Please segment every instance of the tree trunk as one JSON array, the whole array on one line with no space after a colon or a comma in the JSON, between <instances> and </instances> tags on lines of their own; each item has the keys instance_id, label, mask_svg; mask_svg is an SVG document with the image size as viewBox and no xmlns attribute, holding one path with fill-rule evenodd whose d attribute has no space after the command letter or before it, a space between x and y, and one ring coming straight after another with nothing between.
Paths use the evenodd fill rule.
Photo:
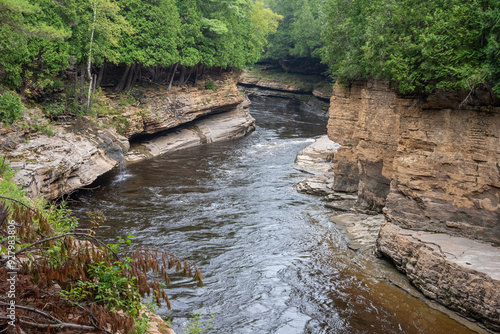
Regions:
<instances>
[{"instance_id":1,"label":"tree trunk","mask_svg":"<svg viewBox=\"0 0 500 334\"><path fill-rule=\"evenodd\" d=\"M78 88L78 64L75 64L75 69L74 74L75 78L74 87L74 99L75 105L78 105L78 97L79 93Z\"/></svg>"},{"instance_id":2,"label":"tree trunk","mask_svg":"<svg viewBox=\"0 0 500 334\"><path fill-rule=\"evenodd\" d=\"M96 86L101 86L101 85L106 68L107 63L105 62L104 62L99 71L99 73L96 82Z\"/></svg>"},{"instance_id":3,"label":"tree trunk","mask_svg":"<svg viewBox=\"0 0 500 334\"><path fill-rule=\"evenodd\" d=\"M194 86L196 86L198 82L199 72L199 71L201 64L197 64L196 66L196 70L194 82Z\"/></svg>"},{"instance_id":4,"label":"tree trunk","mask_svg":"<svg viewBox=\"0 0 500 334\"><path fill-rule=\"evenodd\" d=\"M177 83L177 86L181 86L184 82L186 71L186 67L182 65L181 64L181 68L180 77Z\"/></svg>"},{"instance_id":5,"label":"tree trunk","mask_svg":"<svg viewBox=\"0 0 500 334\"><path fill-rule=\"evenodd\" d=\"M126 80L130 70L131 66L127 66L124 73L121 78L119 83L118 84L115 88L114 92L116 93L120 93L124 88L126 83Z\"/></svg>"},{"instance_id":6,"label":"tree trunk","mask_svg":"<svg viewBox=\"0 0 500 334\"><path fill-rule=\"evenodd\" d=\"M186 84L189 80L191 76L193 71L193 67L191 67L185 80L182 84L182 85Z\"/></svg>"},{"instance_id":7,"label":"tree trunk","mask_svg":"<svg viewBox=\"0 0 500 334\"><path fill-rule=\"evenodd\" d=\"M93 18L91 34L90 39L89 51L87 69L88 75L90 79L89 87L88 91L87 100L87 109L90 110L91 100L91 93L93 85L93 76L91 72L92 47L93 39L94 35L97 12L96 2L94 0L93 7Z\"/></svg>"},{"instance_id":8,"label":"tree trunk","mask_svg":"<svg viewBox=\"0 0 500 334\"><path fill-rule=\"evenodd\" d=\"M93 74L94 79L93 80L92 94L95 94L96 89L97 85L98 74L97 76L97 74Z\"/></svg>"},{"instance_id":9,"label":"tree trunk","mask_svg":"<svg viewBox=\"0 0 500 334\"><path fill-rule=\"evenodd\" d=\"M80 85L80 103L82 103L83 105L85 90L85 68L83 63L81 67Z\"/></svg>"},{"instance_id":10,"label":"tree trunk","mask_svg":"<svg viewBox=\"0 0 500 334\"><path fill-rule=\"evenodd\" d=\"M172 86L173 79L174 79L177 68L179 64L180 63L176 63L175 67L174 67L172 75L170 79L169 86L168 84L168 89L166 90L170 91Z\"/></svg>"},{"instance_id":11,"label":"tree trunk","mask_svg":"<svg viewBox=\"0 0 500 334\"><path fill-rule=\"evenodd\" d=\"M133 85L133 81L136 75L136 69L137 65L135 64L133 64L129 72L127 83L124 89L124 91L128 92L129 91L131 90Z\"/></svg>"}]
</instances>

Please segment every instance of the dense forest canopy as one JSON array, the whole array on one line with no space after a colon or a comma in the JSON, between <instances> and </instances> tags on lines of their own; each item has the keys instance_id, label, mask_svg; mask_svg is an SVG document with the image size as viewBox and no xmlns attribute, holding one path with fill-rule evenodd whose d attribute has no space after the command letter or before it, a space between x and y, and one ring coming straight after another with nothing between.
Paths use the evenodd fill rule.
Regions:
<instances>
[{"instance_id":1,"label":"dense forest canopy","mask_svg":"<svg viewBox=\"0 0 500 334\"><path fill-rule=\"evenodd\" d=\"M324 46L322 50L323 61L329 64L331 73L336 76L338 81L345 84L360 78L371 78L388 79L401 93L428 93L437 89L456 90L472 90L483 83L491 87L500 96L500 0L433 0L325 0L323 9L326 25L323 31Z\"/></svg>"},{"instance_id":2,"label":"dense forest canopy","mask_svg":"<svg viewBox=\"0 0 500 334\"><path fill-rule=\"evenodd\" d=\"M500 95L500 0L435 0L262 0L117 0L0 0L0 85L6 89L15 90L28 98L43 102L54 92L64 90L65 98L70 97L75 105L85 105L98 85L113 86L116 92L127 91L137 82L153 84L182 85L190 80L195 82L204 71L243 68L259 60L277 62L286 70L294 67L309 72L314 69L324 72L326 67L317 67L320 61L327 65L331 76L343 85L361 78L374 78L388 80L401 92L407 94L432 92L436 89L471 90L484 83Z\"/></svg>"},{"instance_id":3,"label":"dense forest canopy","mask_svg":"<svg viewBox=\"0 0 500 334\"><path fill-rule=\"evenodd\" d=\"M262 57L262 61L269 62L279 62L285 70L311 72L324 72L326 66L320 66L321 56L320 51L323 44L321 33L323 29L325 17L323 13L324 0L265 0L266 5L274 12L280 14L283 18L278 27L277 31L269 38L269 42ZM287 68L287 64L290 64L290 69Z\"/></svg>"},{"instance_id":4,"label":"dense forest canopy","mask_svg":"<svg viewBox=\"0 0 500 334\"><path fill-rule=\"evenodd\" d=\"M171 82L176 73L181 73L177 84L182 84L203 70L216 68L225 69L246 67L258 60L269 35L276 30L280 17L258 1L245 0L32 0L0 0L0 80L3 87L16 90L27 97L35 98L62 88L61 77L74 77L74 90L91 92L102 82L107 66L114 67L114 75L121 78L116 87L118 91L129 88L139 79L148 82Z\"/></svg>"},{"instance_id":5,"label":"dense forest canopy","mask_svg":"<svg viewBox=\"0 0 500 334\"><path fill-rule=\"evenodd\" d=\"M490 85L500 95L500 0L434 0L265 0L267 6L284 17L275 33L271 38L262 59L291 63L294 59L299 61L298 66L304 66L310 59L320 59L329 66L331 76L340 83L347 84L359 78L375 78L388 80L402 93L427 93L438 89L459 90L463 89L470 90L482 84Z\"/></svg>"}]
</instances>

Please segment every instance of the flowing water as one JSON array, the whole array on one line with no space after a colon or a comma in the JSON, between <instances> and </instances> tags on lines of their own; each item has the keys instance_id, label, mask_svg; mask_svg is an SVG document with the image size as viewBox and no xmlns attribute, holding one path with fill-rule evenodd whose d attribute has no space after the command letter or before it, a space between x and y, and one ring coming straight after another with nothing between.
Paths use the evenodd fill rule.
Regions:
<instances>
[{"instance_id":1,"label":"flowing water","mask_svg":"<svg viewBox=\"0 0 500 334\"><path fill-rule=\"evenodd\" d=\"M324 207L318 198L297 193L293 185L308 175L293 168L296 153L312 142L314 137L326 134L326 119L302 109L289 100L268 98L253 100L251 112L258 122L256 131L243 139L190 149L125 166L101 178L98 190L82 191L72 209L83 217L86 210L102 210L109 219L99 232L109 241L130 233L136 237L135 244L167 250L196 263L204 275L205 286L199 289L192 280L176 276L167 291L172 302L173 312L161 307L158 311L161 315L174 317L176 323L184 321L192 312L200 310L208 317L213 312L215 316L211 333L275 333L284 334L307 333L471 333L444 314L434 310L384 279L384 273L392 268L387 262L348 250L343 232L327 219L334 214Z\"/></svg>"}]
</instances>

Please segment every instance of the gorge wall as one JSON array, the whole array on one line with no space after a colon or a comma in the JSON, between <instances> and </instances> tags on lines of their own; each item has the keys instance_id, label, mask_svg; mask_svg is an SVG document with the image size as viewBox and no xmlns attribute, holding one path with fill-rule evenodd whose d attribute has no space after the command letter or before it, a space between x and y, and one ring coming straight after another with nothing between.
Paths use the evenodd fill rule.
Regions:
<instances>
[{"instance_id":1,"label":"gorge wall","mask_svg":"<svg viewBox=\"0 0 500 334\"><path fill-rule=\"evenodd\" d=\"M486 89L460 93L437 92L425 98L398 96L385 81L359 81L349 87L335 87L331 101L328 134L331 139L341 144L335 156L335 170L334 190L341 192L357 192L361 204L385 213L386 221L378 237L378 250L392 260L424 294L467 316L478 319L491 329L500 330L500 279L497 275L500 263L500 100ZM481 262L481 252L464 260L457 254L446 249L466 244L472 249L484 250L482 254L493 254L487 263ZM437 239L432 234L444 236Z\"/></svg>"},{"instance_id":2,"label":"gorge wall","mask_svg":"<svg viewBox=\"0 0 500 334\"><path fill-rule=\"evenodd\" d=\"M161 88L144 91L141 99L135 103L124 108L116 115L106 115L96 118L86 116L55 126L55 135L51 136L38 133L24 133L2 130L0 138L0 153L10 161L12 169L17 170L15 180L24 187L28 195L33 198L41 197L51 200L90 184L99 176L126 161L137 161L192 146L241 137L256 128L248 110L248 100L237 88L235 78L227 78L216 83L216 89L194 88L174 88L171 92ZM141 136L147 136L145 145L136 144L131 146L130 139L140 139Z\"/></svg>"}]
</instances>

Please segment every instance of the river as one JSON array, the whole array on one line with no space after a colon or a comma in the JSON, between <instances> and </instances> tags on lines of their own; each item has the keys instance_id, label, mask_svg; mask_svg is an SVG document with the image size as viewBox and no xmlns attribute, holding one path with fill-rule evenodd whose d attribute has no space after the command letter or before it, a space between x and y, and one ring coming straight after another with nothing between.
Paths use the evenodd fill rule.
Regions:
<instances>
[{"instance_id":1,"label":"river","mask_svg":"<svg viewBox=\"0 0 500 334\"><path fill-rule=\"evenodd\" d=\"M176 276L167 291L172 303L172 312L163 307L158 310L160 315L174 317L177 334L181 333L179 326L192 312L201 310L207 319L214 313L214 324L210 333L274 333L278 334L319 333L472 333L446 315L433 309L387 281L384 273L394 269L386 261L357 254L348 248L344 233L328 220L334 213L323 207L319 198L297 193L293 185L308 175L294 168L294 160L297 153L312 142L313 138L326 133L326 119L302 108L290 100L274 98L255 98L250 111L257 121L257 130L243 139L193 148L124 166L98 180L99 190L81 191L71 209L83 218L85 211L100 209L108 219L99 232L108 241L130 233L136 237L134 244L166 250L195 263L203 273L205 286L199 289L192 280Z\"/></svg>"}]
</instances>

